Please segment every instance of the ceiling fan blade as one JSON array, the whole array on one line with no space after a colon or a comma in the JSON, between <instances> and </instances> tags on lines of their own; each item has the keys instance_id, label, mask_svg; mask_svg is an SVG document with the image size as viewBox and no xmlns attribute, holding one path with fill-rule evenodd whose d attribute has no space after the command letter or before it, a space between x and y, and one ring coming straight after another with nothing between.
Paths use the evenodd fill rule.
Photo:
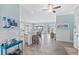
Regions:
<instances>
[{"instance_id":1,"label":"ceiling fan blade","mask_svg":"<svg viewBox=\"0 0 79 59\"><path fill-rule=\"evenodd\" d=\"M54 7L53 9L57 9L62 7L60 6L56 6L58 7Z\"/></svg>"}]
</instances>

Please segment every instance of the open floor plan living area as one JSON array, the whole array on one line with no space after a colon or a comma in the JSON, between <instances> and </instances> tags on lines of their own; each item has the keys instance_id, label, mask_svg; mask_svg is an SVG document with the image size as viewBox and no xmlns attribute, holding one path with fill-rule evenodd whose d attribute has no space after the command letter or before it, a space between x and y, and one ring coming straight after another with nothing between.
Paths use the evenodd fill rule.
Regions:
<instances>
[{"instance_id":1,"label":"open floor plan living area","mask_svg":"<svg viewBox=\"0 0 79 59\"><path fill-rule=\"evenodd\" d=\"M0 55L78 55L79 53L78 54L79 46L79 5L77 4L0 4Z\"/></svg>"}]
</instances>

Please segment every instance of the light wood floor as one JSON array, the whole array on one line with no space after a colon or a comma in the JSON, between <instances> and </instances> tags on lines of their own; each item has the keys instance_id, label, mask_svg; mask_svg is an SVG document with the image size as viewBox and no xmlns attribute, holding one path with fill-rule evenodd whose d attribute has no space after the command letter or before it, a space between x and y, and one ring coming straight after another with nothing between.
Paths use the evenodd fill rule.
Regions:
<instances>
[{"instance_id":1,"label":"light wood floor","mask_svg":"<svg viewBox=\"0 0 79 59\"><path fill-rule=\"evenodd\" d=\"M48 35L43 35L41 39L40 40L40 44L38 45L27 46L26 44L24 47L24 55L69 55L69 54L73 55L77 55L78 53L76 52L78 52L74 47L73 49L73 44L71 43L64 42L53 40L55 39L50 39L50 36ZM66 48L67 48L67 49L66 50ZM68 50L68 51L67 52L67 50Z\"/></svg>"}]
</instances>

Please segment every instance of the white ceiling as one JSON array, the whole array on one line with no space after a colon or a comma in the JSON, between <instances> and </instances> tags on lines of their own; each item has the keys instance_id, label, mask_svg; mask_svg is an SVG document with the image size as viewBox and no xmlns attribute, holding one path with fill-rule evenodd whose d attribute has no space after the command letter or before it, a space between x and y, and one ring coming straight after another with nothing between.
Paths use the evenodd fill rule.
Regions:
<instances>
[{"instance_id":1,"label":"white ceiling","mask_svg":"<svg viewBox=\"0 0 79 59\"><path fill-rule=\"evenodd\" d=\"M56 10L58 12L54 13L50 13L47 11L41 10L43 9L47 9L47 5L45 4L23 4L25 5L20 5L21 19L21 20L25 22L25 21L28 22L55 22L56 20L56 15L61 15L66 14L73 13L73 12L77 5L71 4L63 4L65 5L61 4L61 8ZM56 5L57 5L57 4L56 3Z\"/></svg>"}]
</instances>

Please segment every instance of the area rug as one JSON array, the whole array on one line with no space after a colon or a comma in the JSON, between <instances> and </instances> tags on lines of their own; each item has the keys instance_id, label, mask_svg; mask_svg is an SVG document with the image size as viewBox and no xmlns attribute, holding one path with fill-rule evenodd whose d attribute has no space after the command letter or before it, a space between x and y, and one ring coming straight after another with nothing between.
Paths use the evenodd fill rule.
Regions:
<instances>
[{"instance_id":1,"label":"area rug","mask_svg":"<svg viewBox=\"0 0 79 59\"><path fill-rule=\"evenodd\" d=\"M77 49L76 49L72 47L64 47L68 55L77 55L78 53Z\"/></svg>"}]
</instances>

